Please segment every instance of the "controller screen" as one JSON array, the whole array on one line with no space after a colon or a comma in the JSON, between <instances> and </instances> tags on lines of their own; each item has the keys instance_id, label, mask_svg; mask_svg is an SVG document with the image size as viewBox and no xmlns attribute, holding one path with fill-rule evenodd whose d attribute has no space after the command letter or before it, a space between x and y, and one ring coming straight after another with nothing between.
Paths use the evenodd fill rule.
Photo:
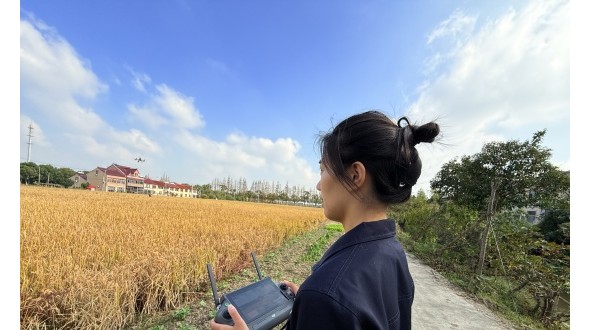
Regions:
<instances>
[{"instance_id":1,"label":"controller screen","mask_svg":"<svg viewBox=\"0 0 590 330\"><path fill-rule=\"evenodd\" d=\"M250 323L258 317L272 310L278 306L288 301L269 277L227 295L228 300L234 305L246 323Z\"/></svg>"}]
</instances>

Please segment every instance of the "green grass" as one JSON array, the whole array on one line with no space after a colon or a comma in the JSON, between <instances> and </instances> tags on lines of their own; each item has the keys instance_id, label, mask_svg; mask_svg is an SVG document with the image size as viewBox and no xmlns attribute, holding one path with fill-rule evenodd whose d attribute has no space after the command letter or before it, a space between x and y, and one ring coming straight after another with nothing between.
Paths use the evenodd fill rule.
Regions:
<instances>
[{"instance_id":1,"label":"green grass","mask_svg":"<svg viewBox=\"0 0 590 330\"><path fill-rule=\"evenodd\" d=\"M342 224L338 223L335 223L331 224L327 224L325 227L326 230L330 232L333 232L340 233L344 231Z\"/></svg>"},{"instance_id":2,"label":"green grass","mask_svg":"<svg viewBox=\"0 0 590 330\"><path fill-rule=\"evenodd\" d=\"M172 317L177 320L184 320L186 317L190 312L190 308L188 307L182 307L184 308L180 308L172 312Z\"/></svg>"},{"instance_id":3,"label":"green grass","mask_svg":"<svg viewBox=\"0 0 590 330\"><path fill-rule=\"evenodd\" d=\"M325 226L326 232L317 240L308 246L304 254L300 256L299 261L317 261L321 258L327 247L330 241L334 236L339 234L343 232L343 228L341 224L338 223L334 224L329 224Z\"/></svg>"}]
</instances>

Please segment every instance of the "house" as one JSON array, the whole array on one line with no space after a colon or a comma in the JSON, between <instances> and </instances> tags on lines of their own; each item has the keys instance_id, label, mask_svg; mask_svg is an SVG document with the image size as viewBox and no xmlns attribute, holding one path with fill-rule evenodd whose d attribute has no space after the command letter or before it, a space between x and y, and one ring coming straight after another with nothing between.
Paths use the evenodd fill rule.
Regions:
<instances>
[{"instance_id":1,"label":"house","mask_svg":"<svg viewBox=\"0 0 590 330\"><path fill-rule=\"evenodd\" d=\"M191 186L187 184L169 183L169 188L170 194L171 196L180 197L196 197L192 190L192 186Z\"/></svg>"},{"instance_id":2,"label":"house","mask_svg":"<svg viewBox=\"0 0 590 330\"><path fill-rule=\"evenodd\" d=\"M85 172L78 172L73 176L69 178L74 182L73 188L81 188L83 183L84 184L87 183L87 176Z\"/></svg>"},{"instance_id":3,"label":"house","mask_svg":"<svg viewBox=\"0 0 590 330\"><path fill-rule=\"evenodd\" d=\"M144 187L144 178L140 176L140 172L137 168L133 168L123 165L113 164L107 169L115 170L124 175L125 177L126 188L125 192L136 193L143 193Z\"/></svg>"},{"instance_id":4,"label":"house","mask_svg":"<svg viewBox=\"0 0 590 330\"><path fill-rule=\"evenodd\" d=\"M185 184L180 184L172 182L167 182L149 179L147 177L144 181L144 192L145 192L151 195L165 196L182 197L186 197L191 198L196 196L195 192L193 192L191 185Z\"/></svg>"},{"instance_id":5,"label":"house","mask_svg":"<svg viewBox=\"0 0 590 330\"><path fill-rule=\"evenodd\" d=\"M126 177L124 172L115 168L110 167L106 168L98 167L86 173L86 179L89 184L95 186L97 191L122 192L126 192Z\"/></svg>"},{"instance_id":6,"label":"house","mask_svg":"<svg viewBox=\"0 0 590 330\"><path fill-rule=\"evenodd\" d=\"M97 167L90 171L77 173L71 178L75 183L75 187L81 187L82 183L87 183L92 186L96 191L121 192L125 192L154 195L179 197L196 198L198 194L193 190L191 185L160 181L142 177L138 169L114 163L107 167Z\"/></svg>"},{"instance_id":7,"label":"house","mask_svg":"<svg viewBox=\"0 0 590 330\"><path fill-rule=\"evenodd\" d=\"M527 207L526 209L525 207L526 215L526 219L529 223L534 224L539 224L541 220L545 213L545 210L542 209L538 207Z\"/></svg>"},{"instance_id":8,"label":"house","mask_svg":"<svg viewBox=\"0 0 590 330\"><path fill-rule=\"evenodd\" d=\"M157 195L161 196L165 195L165 191L167 190L166 185L166 183L162 181L154 180L145 177L144 182L144 192L150 195Z\"/></svg>"},{"instance_id":9,"label":"house","mask_svg":"<svg viewBox=\"0 0 590 330\"><path fill-rule=\"evenodd\" d=\"M127 166L115 164L114 163L107 167L97 167L94 169L85 173L86 176L85 181L96 187L96 190L100 191L119 192L143 193L144 185L144 178L140 176L139 170L136 168L132 168ZM75 175L72 179L75 183Z\"/></svg>"}]
</instances>

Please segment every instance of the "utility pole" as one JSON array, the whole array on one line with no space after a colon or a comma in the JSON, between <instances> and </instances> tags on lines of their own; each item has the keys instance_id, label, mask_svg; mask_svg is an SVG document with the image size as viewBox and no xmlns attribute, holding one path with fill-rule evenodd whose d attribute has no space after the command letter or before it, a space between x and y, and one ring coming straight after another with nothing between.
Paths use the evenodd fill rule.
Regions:
<instances>
[{"instance_id":1,"label":"utility pole","mask_svg":"<svg viewBox=\"0 0 590 330\"><path fill-rule=\"evenodd\" d=\"M109 167L105 168L105 172L104 174L103 181L104 191L107 192L108 173L108 168Z\"/></svg>"},{"instance_id":2,"label":"utility pole","mask_svg":"<svg viewBox=\"0 0 590 330\"><path fill-rule=\"evenodd\" d=\"M29 124L28 129L29 127L29 131L28 138L29 136L28 143L28 151L27 162L30 162L30 157L32 141L32 136L33 138L32 132L33 128L32 124Z\"/></svg>"}]
</instances>

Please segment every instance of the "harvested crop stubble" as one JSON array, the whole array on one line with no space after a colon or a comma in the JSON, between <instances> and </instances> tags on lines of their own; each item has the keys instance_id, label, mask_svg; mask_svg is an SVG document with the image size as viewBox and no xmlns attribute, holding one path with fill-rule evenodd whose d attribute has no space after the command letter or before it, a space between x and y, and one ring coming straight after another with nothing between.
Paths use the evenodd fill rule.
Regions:
<instances>
[{"instance_id":1,"label":"harvested crop stubble","mask_svg":"<svg viewBox=\"0 0 590 330\"><path fill-rule=\"evenodd\" d=\"M205 263L212 262L218 278L251 263L250 252L255 251L260 254L283 243L286 239L315 227L325 220L321 209L292 206L168 197L151 198L143 195L22 186L21 191L20 283L21 301L21 328L71 328L104 329L120 328L131 322L139 312L148 314L158 310L172 308L189 299L192 292L208 286Z\"/></svg>"}]
</instances>

